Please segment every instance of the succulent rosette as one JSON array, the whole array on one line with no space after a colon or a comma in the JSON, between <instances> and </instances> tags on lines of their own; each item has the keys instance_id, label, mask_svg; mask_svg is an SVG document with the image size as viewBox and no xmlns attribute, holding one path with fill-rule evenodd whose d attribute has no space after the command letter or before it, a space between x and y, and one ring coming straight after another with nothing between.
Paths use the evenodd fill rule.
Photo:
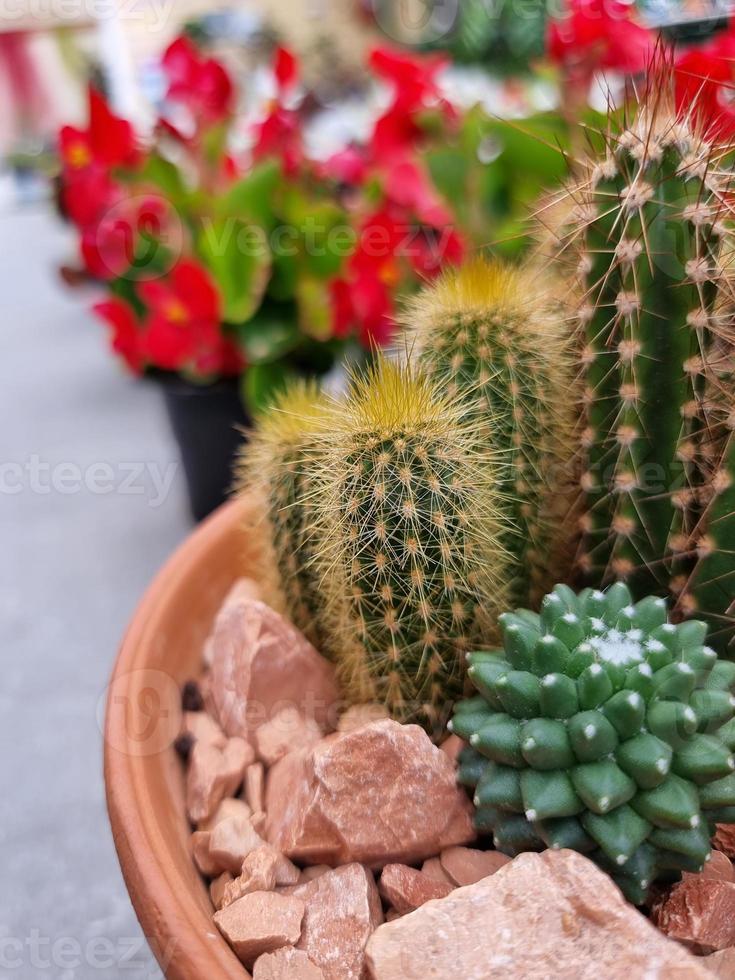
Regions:
<instances>
[{"instance_id":1,"label":"succulent rosette","mask_svg":"<svg viewBox=\"0 0 735 980\"><path fill-rule=\"evenodd\" d=\"M707 624L694 620L677 625L669 622L666 601L650 596L634 604L627 586L617 583L604 592L587 589L578 595L561 584L545 597L540 614L522 610L500 616L504 649L471 653L469 675L479 695L459 704L449 727L471 745L461 755L460 782L474 789L477 829L492 833L497 849L511 855L530 850L566 847L584 853L608 871L631 900L641 903L654 880L675 877L683 870L699 871L708 859L714 822L735 820L735 707L735 664L721 659L706 644Z\"/></svg>"}]
</instances>

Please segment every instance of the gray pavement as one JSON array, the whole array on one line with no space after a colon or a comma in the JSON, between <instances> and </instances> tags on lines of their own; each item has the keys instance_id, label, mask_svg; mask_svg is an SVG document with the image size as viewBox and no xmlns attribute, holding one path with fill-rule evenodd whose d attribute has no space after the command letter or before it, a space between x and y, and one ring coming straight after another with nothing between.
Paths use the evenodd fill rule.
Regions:
<instances>
[{"instance_id":1,"label":"gray pavement","mask_svg":"<svg viewBox=\"0 0 735 980\"><path fill-rule=\"evenodd\" d=\"M181 473L176 470L176 453L155 387L129 379L109 355L103 329L88 312L93 292L71 293L59 284L55 266L72 255L71 238L43 205L0 215L0 607L0 773L0 978L71 980L160 977L145 945L122 881L107 822L102 781L102 744L98 707L124 626L155 570L189 530ZM158 485L174 476L169 492Z\"/></svg>"}]
</instances>

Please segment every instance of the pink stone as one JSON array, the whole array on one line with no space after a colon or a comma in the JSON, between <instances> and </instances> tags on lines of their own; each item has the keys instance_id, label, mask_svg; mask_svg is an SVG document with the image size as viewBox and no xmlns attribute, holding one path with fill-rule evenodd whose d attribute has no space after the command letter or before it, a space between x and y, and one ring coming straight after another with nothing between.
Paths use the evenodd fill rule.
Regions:
<instances>
[{"instance_id":1,"label":"pink stone","mask_svg":"<svg viewBox=\"0 0 735 980\"><path fill-rule=\"evenodd\" d=\"M253 851L263 845L263 840L253 827L249 819L231 818L220 823L211 831L209 845L210 858L219 865L219 870L228 870L234 875L240 875L245 858Z\"/></svg>"},{"instance_id":2,"label":"pink stone","mask_svg":"<svg viewBox=\"0 0 735 980\"><path fill-rule=\"evenodd\" d=\"M735 883L708 878L701 875L694 875L676 885L656 913L656 925L667 935L689 946L698 953L709 953L735 946Z\"/></svg>"},{"instance_id":3,"label":"pink stone","mask_svg":"<svg viewBox=\"0 0 735 980\"><path fill-rule=\"evenodd\" d=\"M716 832L713 841L713 847L724 853L731 859L735 859L735 824L716 824Z\"/></svg>"},{"instance_id":4,"label":"pink stone","mask_svg":"<svg viewBox=\"0 0 735 980\"><path fill-rule=\"evenodd\" d=\"M312 718L326 728L332 707L338 696L333 668L292 624L262 602L238 598L220 612L216 620L212 641L212 694L221 726L230 735L250 736L257 728L285 706L296 707L305 718Z\"/></svg>"},{"instance_id":5,"label":"pink stone","mask_svg":"<svg viewBox=\"0 0 735 980\"><path fill-rule=\"evenodd\" d=\"M264 768L261 763L257 762L247 767L245 775L245 799L253 812L264 812Z\"/></svg>"},{"instance_id":6,"label":"pink stone","mask_svg":"<svg viewBox=\"0 0 735 980\"><path fill-rule=\"evenodd\" d=\"M722 980L734 980L735 976L735 948L730 948L716 952L705 957L702 961L715 977L719 977Z\"/></svg>"},{"instance_id":7,"label":"pink stone","mask_svg":"<svg viewBox=\"0 0 735 980\"><path fill-rule=\"evenodd\" d=\"M735 881L735 875L731 861L724 853L718 850L713 850L709 859L705 864L703 870L699 873L684 872L682 876L684 880L698 877L709 879L731 882Z\"/></svg>"},{"instance_id":8,"label":"pink stone","mask_svg":"<svg viewBox=\"0 0 735 980\"><path fill-rule=\"evenodd\" d=\"M343 733L353 731L371 722L383 719L388 717L388 712L385 706L374 702L370 703L355 705L349 707L340 718L337 726L337 730Z\"/></svg>"},{"instance_id":9,"label":"pink stone","mask_svg":"<svg viewBox=\"0 0 735 980\"><path fill-rule=\"evenodd\" d=\"M455 882L451 879L442 866L440 859L437 857L424 860L421 870L423 874L435 881L446 883L454 886Z\"/></svg>"},{"instance_id":10,"label":"pink stone","mask_svg":"<svg viewBox=\"0 0 735 980\"><path fill-rule=\"evenodd\" d=\"M221 869L218 862L213 859L210 853L210 832L197 831L192 834L190 842L192 854L195 863L201 874L207 877L213 877L220 873Z\"/></svg>"},{"instance_id":11,"label":"pink stone","mask_svg":"<svg viewBox=\"0 0 735 980\"><path fill-rule=\"evenodd\" d=\"M299 883L311 881L319 877L323 874L333 870L329 865L314 865L305 868L300 872Z\"/></svg>"},{"instance_id":12,"label":"pink stone","mask_svg":"<svg viewBox=\"0 0 735 980\"><path fill-rule=\"evenodd\" d=\"M198 741L192 747L187 774L186 795L187 812L191 823L198 824L212 816L224 797L234 794L243 779L246 767L254 761L254 751L244 739L232 738L225 743L224 748Z\"/></svg>"},{"instance_id":13,"label":"pink stone","mask_svg":"<svg viewBox=\"0 0 735 980\"><path fill-rule=\"evenodd\" d=\"M405 914L418 908L429 900L445 898L455 887L451 884L431 879L420 871L401 864L391 864L384 867L379 884L379 892L386 901L401 914Z\"/></svg>"},{"instance_id":14,"label":"pink stone","mask_svg":"<svg viewBox=\"0 0 735 980\"><path fill-rule=\"evenodd\" d=\"M454 766L419 727L382 719L356 731L329 736L312 748L290 753L269 771L266 788L267 839L290 858L308 864L324 863L334 865L356 861L378 868L388 863L414 863L435 855L447 847L473 841L472 808L465 792L456 785Z\"/></svg>"},{"instance_id":15,"label":"pink stone","mask_svg":"<svg viewBox=\"0 0 735 980\"><path fill-rule=\"evenodd\" d=\"M209 889L211 901L217 911L222 907L225 890L227 885L234 880L231 873L227 872L223 872L210 883Z\"/></svg>"},{"instance_id":16,"label":"pink stone","mask_svg":"<svg viewBox=\"0 0 735 980\"><path fill-rule=\"evenodd\" d=\"M440 859L443 868L453 882L458 886L465 886L473 884L496 872L502 867L510 862L510 858L497 851L483 851L462 847L451 847L442 852Z\"/></svg>"},{"instance_id":17,"label":"pink stone","mask_svg":"<svg viewBox=\"0 0 735 980\"><path fill-rule=\"evenodd\" d=\"M226 907L245 895L252 892L273 890L276 885L276 869L281 855L268 845L263 845L250 852L245 858L242 865L242 874L227 885L224 891L222 906Z\"/></svg>"},{"instance_id":18,"label":"pink stone","mask_svg":"<svg viewBox=\"0 0 735 980\"><path fill-rule=\"evenodd\" d=\"M299 940L304 912L304 903L299 898L270 892L253 892L214 914L214 921L239 958L247 968L251 968L256 959L261 955L288 945L293 945Z\"/></svg>"},{"instance_id":19,"label":"pink stone","mask_svg":"<svg viewBox=\"0 0 735 980\"><path fill-rule=\"evenodd\" d=\"M309 958L303 951L290 947L285 947L275 952L263 955L256 961L253 972L253 980L324 980L324 973Z\"/></svg>"},{"instance_id":20,"label":"pink stone","mask_svg":"<svg viewBox=\"0 0 735 980\"><path fill-rule=\"evenodd\" d=\"M549 850L541 854L524 853L492 875L471 886L460 888L441 900L430 901L412 913L379 927L369 940L366 953L367 972L371 980L485 980L548 980L552 977L579 980L643 980L650 977L671 980L712 980L708 970L684 949L659 933L653 925L624 899L609 877L583 856L569 850Z\"/></svg>"},{"instance_id":21,"label":"pink stone","mask_svg":"<svg viewBox=\"0 0 735 980\"><path fill-rule=\"evenodd\" d=\"M219 805L213 815L208 819L203 821L198 824L198 830L211 830L220 823L228 819L234 818L247 819L251 817L251 811L249 806L242 800L230 797L226 797Z\"/></svg>"},{"instance_id":22,"label":"pink stone","mask_svg":"<svg viewBox=\"0 0 735 980\"><path fill-rule=\"evenodd\" d=\"M205 711L197 711L195 712L185 712L183 716L182 729L182 734L190 736L194 743L202 743L215 746L221 749L225 747L228 738L214 719Z\"/></svg>"},{"instance_id":23,"label":"pink stone","mask_svg":"<svg viewBox=\"0 0 735 980\"><path fill-rule=\"evenodd\" d=\"M466 746L466 743L456 735L452 734L445 739L439 746L442 751L446 753L454 764L457 764L459 755Z\"/></svg>"},{"instance_id":24,"label":"pink stone","mask_svg":"<svg viewBox=\"0 0 735 980\"><path fill-rule=\"evenodd\" d=\"M323 733L320 727L314 719L307 719L295 708L287 706L258 728L254 736L256 752L261 761L267 766L273 765L291 751L297 748L307 748L316 744L322 737Z\"/></svg>"},{"instance_id":25,"label":"pink stone","mask_svg":"<svg viewBox=\"0 0 735 980\"><path fill-rule=\"evenodd\" d=\"M302 899L306 907L301 938L297 944L322 971L326 980L362 980L364 964L364 949L370 935L383 920L380 898L371 872L359 864L351 864L323 874L311 881L285 890L288 894Z\"/></svg>"}]
</instances>

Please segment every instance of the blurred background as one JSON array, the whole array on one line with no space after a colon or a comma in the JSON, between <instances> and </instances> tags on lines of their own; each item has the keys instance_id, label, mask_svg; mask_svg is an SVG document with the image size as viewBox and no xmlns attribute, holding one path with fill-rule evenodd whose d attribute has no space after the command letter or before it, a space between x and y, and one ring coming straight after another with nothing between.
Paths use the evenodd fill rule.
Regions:
<instances>
[{"instance_id":1,"label":"blurred background","mask_svg":"<svg viewBox=\"0 0 735 980\"><path fill-rule=\"evenodd\" d=\"M232 483L232 456L252 420L289 379L303 376L338 388L346 369L397 339L395 319L403 301L425 281L480 249L519 259L540 244L529 235L528 214L553 212L553 194L584 148L577 123L598 121L605 108L635 96L660 34L674 45L678 100L701 90L724 133L735 132L731 93L735 41L725 0L563 0L13 0L0 0L0 303L2 307L0 509L4 558L0 572L3 672L0 688L0 977L160 977L138 927L119 872L105 814L101 730L106 684L124 627L152 575L192 527L223 500Z\"/></svg>"}]
</instances>

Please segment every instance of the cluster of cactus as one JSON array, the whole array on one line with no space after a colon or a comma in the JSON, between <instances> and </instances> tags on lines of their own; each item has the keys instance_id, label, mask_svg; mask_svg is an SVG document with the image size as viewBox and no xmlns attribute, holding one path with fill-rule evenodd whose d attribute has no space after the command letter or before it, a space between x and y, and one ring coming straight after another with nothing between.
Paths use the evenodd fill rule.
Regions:
<instances>
[{"instance_id":1,"label":"cluster of cactus","mask_svg":"<svg viewBox=\"0 0 735 980\"><path fill-rule=\"evenodd\" d=\"M566 193L568 216L558 232L556 267L565 269L571 291L570 259L581 295L576 328L583 386L580 433L582 486L580 569L591 586L626 580L637 596L652 592L673 597L676 617L696 616L708 622L714 647L724 651L735 634L732 610L735 575L735 389L733 382L735 328L734 207L735 176L720 165L716 150L698 133L693 108L689 114L674 112L670 84L656 72L631 126L606 136L604 153L588 162L580 179Z\"/></svg>"},{"instance_id":2,"label":"cluster of cactus","mask_svg":"<svg viewBox=\"0 0 735 980\"><path fill-rule=\"evenodd\" d=\"M408 307L405 320L409 345L424 372L453 397L459 398L473 418L478 446L491 446L504 465L499 473L504 523L503 546L507 554L505 565L510 605L536 604L554 583L563 577L571 556L565 556L573 531L562 518L569 510L573 474L570 464L575 417L574 369L567 329L538 273L533 288L529 288L530 270L478 258L426 289Z\"/></svg>"},{"instance_id":3,"label":"cluster of cactus","mask_svg":"<svg viewBox=\"0 0 735 980\"><path fill-rule=\"evenodd\" d=\"M335 661L345 697L355 701L381 700L396 718L419 721L440 736L453 701L463 693L466 651L488 634L505 601L499 539L501 526L493 453L477 449L473 424L458 399L439 393L435 385L411 368L380 358L368 372L354 379L344 400L332 402L302 389L285 395L262 421L244 457L244 486L264 492L273 546L281 570L287 610L296 623L307 629L321 650Z\"/></svg>"},{"instance_id":4,"label":"cluster of cactus","mask_svg":"<svg viewBox=\"0 0 735 980\"><path fill-rule=\"evenodd\" d=\"M609 872L633 902L642 903L652 882L683 870L700 871L710 853L710 840L715 821L735 821L735 735L734 704L735 664L721 659L705 644L707 625L694 619L676 626L668 621L666 600L650 596L634 604L627 586L619 582L604 592L588 589L579 595L560 585L542 601L540 615L524 610L500 616L505 649L471 653L469 675L479 695L460 703L449 727L470 744L460 755L460 782L473 788L478 830L493 833L496 848L510 855L533 849L568 847L586 854Z\"/></svg>"}]
</instances>

